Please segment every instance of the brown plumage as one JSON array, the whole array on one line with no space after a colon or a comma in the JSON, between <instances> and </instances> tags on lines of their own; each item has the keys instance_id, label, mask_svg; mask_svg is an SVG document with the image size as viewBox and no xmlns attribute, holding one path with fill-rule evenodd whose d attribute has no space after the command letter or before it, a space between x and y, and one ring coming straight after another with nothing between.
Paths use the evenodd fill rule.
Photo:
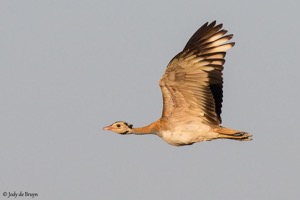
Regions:
<instances>
[{"instance_id":1,"label":"brown plumage","mask_svg":"<svg viewBox=\"0 0 300 200\"><path fill-rule=\"evenodd\" d=\"M234 35L226 35L227 31L222 28L222 24L216 25L216 21L205 24L197 30L187 43L184 49L172 59L168 65L166 70L159 83L162 91L163 101L163 109L161 118L147 126L140 128L134 128L128 123L121 121L116 122L109 126L104 127L104 130L109 130L121 134L154 134L159 136L168 143L175 146L188 145L198 142L216 139L231 139L243 141L251 140L252 135L244 132L227 128L220 126L221 122L221 112L223 92L222 87L223 82L222 73L225 60L226 51L235 45L233 42L228 42Z\"/></svg>"}]
</instances>

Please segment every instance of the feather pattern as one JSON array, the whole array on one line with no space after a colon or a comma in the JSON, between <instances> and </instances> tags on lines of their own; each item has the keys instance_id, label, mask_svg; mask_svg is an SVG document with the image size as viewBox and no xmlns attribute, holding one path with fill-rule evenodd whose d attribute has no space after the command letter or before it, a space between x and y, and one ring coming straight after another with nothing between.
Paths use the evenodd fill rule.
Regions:
<instances>
[{"instance_id":1,"label":"feather pattern","mask_svg":"<svg viewBox=\"0 0 300 200\"><path fill-rule=\"evenodd\" d=\"M221 113L223 92L222 88L223 80L222 76L223 64L226 62L224 58L227 50L234 46L233 42L227 43L234 35L224 35L228 32L225 30L221 30L222 24L216 25L215 21L209 24L207 23L198 29L188 42L183 50L170 61L165 72L160 81L160 85L162 92L164 104L163 105L162 119L166 119L170 123L176 119L176 122L186 123L186 121L196 121L212 125L219 125L221 122Z\"/></svg>"}]
</instances>

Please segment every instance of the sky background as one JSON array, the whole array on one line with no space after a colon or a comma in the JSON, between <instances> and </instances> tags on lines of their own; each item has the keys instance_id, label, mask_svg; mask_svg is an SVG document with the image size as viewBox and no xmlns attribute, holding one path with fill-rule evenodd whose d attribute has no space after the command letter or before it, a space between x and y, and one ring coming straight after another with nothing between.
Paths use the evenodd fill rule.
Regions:
<instances>
[{"instance_id":1,"label":"sky background","mask_svg":"<svg viewBox=\"0 0 300 200\"><path fill-rule=\"evenodd\" d=\"M226 200L239 199L248 200L283 199L296 200L300 199L300 157L299 104L300 100L299 79L299 66L300 26L299 1L257 1L220 0L170 1L153 0L149 1L86 1L72 0L34 1L0 0L0 93L0 199L5 199L3 192L25 192L38 193L37 199L76 199L129 199L133 200L146 199L193 199ZM181 51L192 34L205 22L214 20L224 24L224 28L234 35L235 47L228 52L224 72L224 96L222 117L224 126L249 132L255 136L252 142L241 142L226 140L199 143L184 147L172 147L156 136L123 136L103 131L102 127L118 120L124 120L136 126L147 125L160 117L162 106L161 93L158 82L171 58Z\"/></svg>"}]
</instances>

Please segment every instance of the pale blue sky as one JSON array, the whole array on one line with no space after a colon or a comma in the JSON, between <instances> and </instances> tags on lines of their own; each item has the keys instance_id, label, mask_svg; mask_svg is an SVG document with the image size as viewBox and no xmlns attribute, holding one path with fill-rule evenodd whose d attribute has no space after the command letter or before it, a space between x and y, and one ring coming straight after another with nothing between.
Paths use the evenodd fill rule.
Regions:
<instances>
[{"instance_id":1,"label":"pale blue sky","mask_svg":"<svg viewBox=\"0 0 300 200\"><path fill-rule=\"evenodd\" d=\"M298 88L300 32L299 23L300 18L298 1L184 1L66 1L21 1L11 0L0 2L0 90L1 94L0 105L0 200L3 192L21 191L38 193L40 199L132 199L202 199L217 200L222 199L265 200L300 199L300 167L300 134L298 127L300 97ZM204 23L214 21L224 24L224 28L234 35L235 47L228 52L224 73L224 97L222 117L224 126L246 131L255 135L252 142L239 142L226 140L200 143L185 147L172 147L156 136L122 136L102 131L102 127L118 120L124 120L136 126L144 126L160 117L162 106L161 94L158 82L170 59L182 49L192 34Z\"/></svg>"}]
</instances>

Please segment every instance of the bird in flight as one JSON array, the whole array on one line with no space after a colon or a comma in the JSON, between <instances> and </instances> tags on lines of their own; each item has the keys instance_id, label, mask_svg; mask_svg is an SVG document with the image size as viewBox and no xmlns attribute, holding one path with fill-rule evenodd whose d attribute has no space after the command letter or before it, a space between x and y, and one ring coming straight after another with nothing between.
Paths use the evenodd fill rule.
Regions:
<instances>
[{"instance_id":1,"label":"bird in flight","mask_svg":"<svg viewBox=\"0 0 300 200\"><path fill-rule=\"evenodd\" d=\"M135 135L153 134L158 136L171 145L177 146L190 145L197 142L208 141L216 139L229 139L243 141L247 141L252 140L252 135L246 132L232 129L221 126L221 113L223 93L222 86L223 82L222 73L225 60L226 51L234 46L234 42L229 42L233 35L222 29L222 24L216 25L216 21L210 23L206 23L196 31L187 43L183 50L170 61L159 83L162 92L163 102L163 109L161 118L145 127L135 128L129 123L122 121L118 121L102 129L107 130L124 135L136 134Z\"/></svg>"}]
</instances>

